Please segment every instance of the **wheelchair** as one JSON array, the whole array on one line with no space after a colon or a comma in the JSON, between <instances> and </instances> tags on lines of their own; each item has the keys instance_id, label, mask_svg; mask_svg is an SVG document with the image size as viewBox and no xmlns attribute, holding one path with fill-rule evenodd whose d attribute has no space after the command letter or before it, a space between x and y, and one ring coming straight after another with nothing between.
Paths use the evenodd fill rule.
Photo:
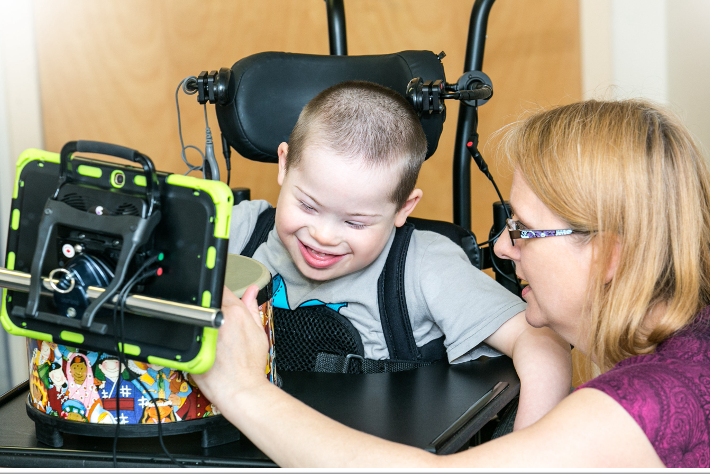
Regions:
<instances>
[{"instance_id":1,"label":"wheelchair","mask_svg":"<svg viewBox=\"0 0 710 474\"><path fill-rule=\"evenodd\" d=\"M436 150L446 117L444 99L455 98L463 101L459 114L454 161L454 223L409 217L405 227L436 232L447 237L462 248L473 265L480 269L492 268L499 283L519 296L521 289L511 263L498 259L492 252L494 241L503 229L509 212L507 203L502 200L493 205L494 224L485 244L480 245L470 230L470 159L493 181L477 148L477 108L491 98L474 92L492 85L489 78L481 72L487 19L493 0L477 0L472 11L465 72L455 84L447 83L442 63L443 53L438 54L428 51L404 51L388 55L348 56L345 31L345 14L342 0L326 0L331 56L275 52L260 53L241 59L232 66L186 79L183 84L185 91L198 94L198 102L214 104L222 136L222 143L228 171L232 148L245 158L263 163L278 163L277 150L279 144L287 141L303 107L322 90L346 80L363 80L389 87L407 98L419 114L428 143L427 160ZM328 307L311 307L280 314L284 310L274 309L275 337L277 341L276 364L278 370L295 371L337 372L357 374L411 370L447 358L442 338L420 347L416 347L409 321L401 282L407 243L399 229L380 279L380 316L390 359L382 361L364 359L363 343L358 332L346 318ZM265 241L274 224L274 208L263 212L242 255L251 257L258 246ZM516 399L503 410L495 436L511 432L517 404ZM250 189L232 188L236 203L249 198ZM205 163L208 176L210 163Z\"/></svg>"},{"instance_id":2,"label":"wheelchair","mask_svg":"<svg viewBox=\"0 0 710 474\"><path fill-rule=\"evenodd\" d=\"M520 289L511 264L494 257L492 248L495 238L504 227L507 210L504 201L494 204L494 225L489 236L490 245L479 245L470 228L470 163L471 157L490 178L485 163L477 149L477 108L488 100L492 93L492 82L481 72L487 15L494 1L477 1L473 8L465 72L455 84L448 84L441 60L444 55L426 51L405 51L388 55L348 56L345 34L345 14L342 0L327 1L331 56L275 52L258 53L239 60L232 67L199 74L182 82L185 92L197 93L198 103L214 103L228 171L232 148L245 158L263 163L278 163L277 149L280 142L286 142L304 106L321 91L340 82L358 80L373 82L395 90L408 99L418 113L427 139L427 160L436 151L446 116L445 99L458 99L464 102L460 109L454 172L454 223L409 217L407 227L436 232L447 237L462 248L473 265L480 269L493 268L497 280L512 292L519 294ZM364 360L361 340L355 328L343 317L328 308L316 308L290 313L290 317L279 317L279 310L275 308L275 336L278 341L277 368L281 370L307 370L364 373L405 370L446 358L442 340L428 347L417 347L414 343L406 307L406 296L397 291L404 269L397 266L398 252L406 251L407 244L398 245L396 236L395 243L384 270L380 315L390 357L387 364ZM270 215L262 215L249 243L242 254L251 257L273 226L273 209ZM232 187L235 205L249 197L249 189ZM203 166L208 177L214 165L206 161Z\"/></svg>"}]
</instances>

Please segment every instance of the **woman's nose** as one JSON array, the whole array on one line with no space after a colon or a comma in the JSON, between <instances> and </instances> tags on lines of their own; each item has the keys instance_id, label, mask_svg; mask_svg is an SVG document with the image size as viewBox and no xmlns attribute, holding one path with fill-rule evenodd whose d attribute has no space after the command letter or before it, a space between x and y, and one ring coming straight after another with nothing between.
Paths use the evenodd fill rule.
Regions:
<instances>
[{"instance_id":1,"label":"woman's nose","mask_svg":"<svg viewBox=\"0 0 710 474\"><path fill-rule=\"evenodd\" d=\"M513 246L512 241L510 237L509 231L505 229L496 242L494 247L494 251L497 256L502 259L515 260L519 260L519 246Z\"/></svg>"}]
</instances>

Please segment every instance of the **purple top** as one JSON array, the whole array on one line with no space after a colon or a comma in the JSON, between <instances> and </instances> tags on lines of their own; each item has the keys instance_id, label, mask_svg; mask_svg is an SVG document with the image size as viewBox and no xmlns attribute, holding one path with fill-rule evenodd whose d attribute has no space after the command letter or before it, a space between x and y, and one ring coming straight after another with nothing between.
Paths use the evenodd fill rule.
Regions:
<instances>
[{"instance_id":1,"label":"purple top","mask_svg":"<svg viewBox=\"0 0 710 474\"><path fill-rule=\"evenodd\" d=\"M710 305L702 310L694 323L658 345L654 354L631 357L618 363L613 369L579 387L597 389L610 396L630 414L646 434L656 452L666 467L697 468L710 467Z\"/></svg>"}]
</instances>

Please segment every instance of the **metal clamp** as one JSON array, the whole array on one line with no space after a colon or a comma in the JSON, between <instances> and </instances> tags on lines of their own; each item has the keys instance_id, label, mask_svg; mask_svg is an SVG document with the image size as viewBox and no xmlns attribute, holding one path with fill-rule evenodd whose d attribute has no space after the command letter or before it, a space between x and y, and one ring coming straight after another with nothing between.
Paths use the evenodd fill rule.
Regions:
<instances>
[{"instance_id":1,"label":"metal clamp","mask_svg":"<svg viewBox=\"0 0 710 474\"><path fill-rule=\"evenodd\" d=\"M68 270L64 268L56 268L50 272L48 279L49 280L49 284L54 291L63 294L70 293L74 289L75 285L75 279L73 273ZM58 272L62 272L66 274L70 283L69 289L63 290L57 286L58 279L55 280L54 275Z\"/></svg>"}]
</instances>

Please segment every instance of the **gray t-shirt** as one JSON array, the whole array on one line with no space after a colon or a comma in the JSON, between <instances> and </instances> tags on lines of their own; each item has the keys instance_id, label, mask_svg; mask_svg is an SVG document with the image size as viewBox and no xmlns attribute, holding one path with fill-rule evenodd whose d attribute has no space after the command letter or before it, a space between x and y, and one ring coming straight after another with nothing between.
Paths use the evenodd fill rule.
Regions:
<instances>
[{"instance_id":1,"label":"gray t-shirt","mask_svg":"<svg viewBox=\"0 0 710 474\"><path fill-rule=\"evenodd\" d=\"M435 232L415 230L412 235L405 265L405 292L411 324L417 346L421 346L444 335L449 361L464 362L485 355L491 356L499 354L482 342L509 319L527 308L525 303L472 265L461 248L445 237ZM329 281L319 282L304 278L281 242L275 229L271 230L266 241L257 249L253 258L265 265L274 277L274 306L289 309L318 304L327 304L349 320L361 335L366 358L386 360L389 356L380 321L377 293L377 283L394 238L394 229L382 253L372 264L356 272ZM230 230L229 253L239 254L246 245L256 224L258 215L270 206L267 201L242 201L233 208Z\"/></svg>"}]
</instances>

